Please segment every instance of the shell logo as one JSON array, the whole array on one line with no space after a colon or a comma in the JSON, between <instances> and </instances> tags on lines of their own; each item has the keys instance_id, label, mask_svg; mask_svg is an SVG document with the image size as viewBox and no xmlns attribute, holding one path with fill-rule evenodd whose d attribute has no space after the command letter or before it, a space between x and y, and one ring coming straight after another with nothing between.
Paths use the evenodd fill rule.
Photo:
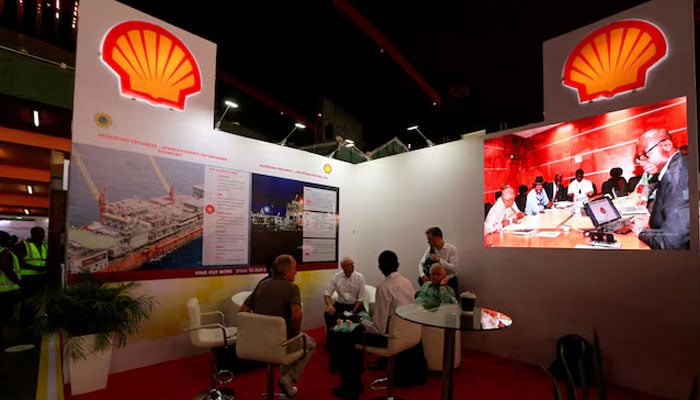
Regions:
<instances>
[{"instance_id":1,"label":"shell logo","mask_svg":"<svg viewBox=\"0 0 700 400\"><path fill-rule=\"evenodd\" d=\"M324 164L323 169L326 174L330 174L332 171L332 166L329 164Z\"/></svg>"},{"instance_id":2,"label":"shell logo","mask_svg":"<svg viewBox=\"0 0 700 400\"><path fill-rule=\"evenodd\" d=\"M112 124L112 120L111 118L107 113L99 112L94 115L93 120L96 125L101 128L105 129L109 128Z\"/></svg>"},{"instance_id":3,"label":"shell logo","mask_svg":"<svg viewBox=\"0 0 700 400\"><path fill-rule=\"evenodd\" d=\"M581 40L569 55L563 70L563 84L577 90L580 103L601 98L611 98L621 93L645 87L647 74L650 69L659 63L667 55L667 42L660 29L647 21L637 20L622 20L610 24L596 30Z\"/></svg>"},{"instance_id":4,"label":"shell logo","mask_svg":"<svg viewBox=\"0 0 700 400\"><path fill-rule=\"evenodd\" d=\"M201 91L201 76L198 64L189 49L173 34L161 27L148 22L132 20L120 23L109 30L103 40L101 55L102 60L120 78L120 94L158 105L184 110L186 97Z\"/></svg>"}]
</instances>

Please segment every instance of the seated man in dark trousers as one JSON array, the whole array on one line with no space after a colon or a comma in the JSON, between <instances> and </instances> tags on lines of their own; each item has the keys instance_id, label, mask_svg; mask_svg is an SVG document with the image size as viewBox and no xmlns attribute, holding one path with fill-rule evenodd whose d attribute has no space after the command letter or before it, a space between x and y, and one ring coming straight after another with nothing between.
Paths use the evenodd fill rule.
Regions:
<instances>
[{"instance_id":1,"label":"seated man in dark trousers","mask_svg":"<svg viewBox=\"0 0 700 400\"><path fill-rule=\"evenodd\" d=\"M361 378L363 367L362 351L355 349L355 344L364 342L368 345L381 347L387 345L387 338L376 334L387 332L389 318L398 306L413 303L415 290L411 282L398 272L399 263L397 255L393 251L385 250L378 257L379 268L385 278L377 288L374 313L371 321L365 319L350 333L331 332L333 339L330 351L331 363L336 365L341 375L341 386L332 390L334 396L345 399L357 399L360 393L364 392Z\"/></svg>"},{"instance_id":2,"label":"seated man in dark trousers","mask_svg":"<svg viewBox=\"0 0 700 400\"><path fill-rule=\"evenodd\" d=\"M346 312L350 312L356 315L359 311L365 311L363 302L365 294L365 282L364 277L361 273L354 271L354 261L348 257L344 257L340 264L342 271L337 272L331 279L324 292L324 300L326 307L324 314L324 318L328 332L335 326L338 319L345 320L349 318L342 313ZM330 347L333 336L327 334L327 348ZM334 292L338 294L337 300L333 303L332 296ZM329 370L334 372L338 369L331 363ZM351 319L356 320L354 315Z\"/></svg>"},{"instance_id":3,"label":"seated man in dark trousers","mask_svg":"<svg viewBox=\"0 0 700 400\"><path fill-rule=\"evenodd\" d=\"M239 312L254 312L260 314L284 317L286 322L288 339L300 333L302 317L301 299L299 287L294 283L296 272L296 260L290 255L284 255L277 256L273 264L270 278L262 280L240 308ZM306 355L289 365L280 365L280 376L278 385L287 398L292 399L298 391L296 384L315 350L316 344L312 337L306 335Z\"/></svg>"},{"instance_id":4,"label":"seated man in dark trousers","mask_svg":"<svg viewBox=\"0 0 700 400\"><path fill-rule=\"evenodd\" d=\"M360 311L364 311L364 293L365 281L364 277L361 273L354 271L354 261L348 257L344 257L340 264L342 271L337 272L331 279L324 292L324 301L326 306L326 310L324 314L327 330L329 330L335 326L337 319L346 319L343 314L346 311L355 314ZM332 296L335 291L338 295L338 300L333 303Z\"/></svg>"}]
</instances>

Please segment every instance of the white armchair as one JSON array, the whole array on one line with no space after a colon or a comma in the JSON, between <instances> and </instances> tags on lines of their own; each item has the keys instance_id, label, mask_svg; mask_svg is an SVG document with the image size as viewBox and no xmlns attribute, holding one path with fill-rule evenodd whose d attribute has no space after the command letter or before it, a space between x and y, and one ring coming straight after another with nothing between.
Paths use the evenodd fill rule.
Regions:
<instances>
[{"instance_id":1,"label":"white armchair","mask_svg":"<svg viewBox=\"0 0 700 400\"><path fill-rule=\"evenodd\" d=\"M442 371L443 367L443 351L444 329L422 325L421 328L421 337L424 353L427 363L428 370L435 371ZM454 368L458 368L461 363L461 335L459 331L457 331L455 336L454 363Z\"/></svg>"},{"instance_id":2,"label":"white armchair","mask_svg":"<svg viewBox=\"0 0 700 400\"><path fill-rule=\"evenodd\" d=\"M306 355L306 336L301 334L287 340L287 330L285 321L282 317L259 314L248 312L240 312L237 317L238 332L237 337L236 351L239 358L267 363L267 386L266 399L271 400L275 397L274 386L275 376L274 367L278 365L289 365Z\"/></svg>"},{"instance_id":3,"label":"white armchair","mask_svg":"<svg viewBox=\"0 0 700 400\"><path fill-rule=\"evenodd\" d=\"M187 308L189 323L189 327L184 330L189 332L191 341L194 346L204 348L211 349L212 365L210 384L209 390L200 393L195 396L196 399L219 399L226 400L233 399L235 395L231 389L227 389L217 388L218 384L225 384L229 382L233 379L233 373L225 369L217 370L217 364L216 349L222 347L227 347L236 343L237 333L237 327L227 327L225 321L223 312L219 311L202 312L197 298L190 298L187 303ZM215 316L219 317L220 321L215 323L202 324L202 317L208 317Z\"/></svg>"},{"instance_id":4,"label":"white armchair","mask_svg":"<svg viewBox=\"0 0 700 400\"><path fill-rule=\"evenodd\" d=\"M370 387L375 390L381 389L376 386L378 383L386 381L387 396L382 398L397 400L401 400L399 397L393 396L393 389L395 376L395 355L416 345L421 341L421 326L403 319L392 314L389 318L388 333L384 335L388 338L388 343L386 348L369 346L362 344L356 345L356 348L369 353L384 357L388 357L388 362L387 377L378 379L371 383Z\"/></svg>"},{"instance_id":5,"label":"white armchair","mask_svg":"<svg viewBox=\"0 0 700 400\"><path fill-rule=\"evenodd\" d=\"M371 315L372 315L374 307L376 295L376 287L369 285L365 285L365 298L363 303L366 311ZM332 301L335 302L338 300L338 296L337 292L333 292L331 296Z\"/></svg>"},{"instance_id":6,"label":"white armchair","mask_svg":"<svg viewBox=\"0 0 700 400\"><path fill-rule=\"evenodd\" d=\"M227 321L232 325L237 325L236 321L236 317L240 308L248 297L253 291L240 291L231 296L230 312L227 317Z\"/></svg>"}]
</instances>

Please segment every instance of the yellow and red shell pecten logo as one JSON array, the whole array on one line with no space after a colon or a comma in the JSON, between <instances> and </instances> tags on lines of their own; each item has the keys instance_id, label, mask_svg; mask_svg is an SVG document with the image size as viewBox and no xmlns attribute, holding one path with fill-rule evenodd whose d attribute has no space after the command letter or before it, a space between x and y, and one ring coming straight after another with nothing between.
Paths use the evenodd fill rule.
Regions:
<instances>
[{"instance_id":1,"label":"yellow and red shell pecten logo","mask_svg":"<svg viewBox=\"0 0 700 400\"><path fill-rule=\"evenodd\" d=\"M577 90L580 103L601 98L611 98L621 93L644 87L646 83L647 72L664 58L667 52L667 42L660 29L647 21L637 20L621 20L602 27L591 33L578 43L567 59L563 71L563 84Z\"/></svg>"},{"instance_id":2,"label":"yellow and red shell pecten logo","mask_svg":"<svg viewBox=\"0 0 700 400\"><path fill-rule=\"evenodd\" d=\"M160 26L148 22L132 20L120 23L109 30L103 40L101 58L119 77L121 94L143 100L153 104L184 110L186 97L201 91L201 76L198 64L189 49L174 35Z\"/></svg>"}]
</instances>

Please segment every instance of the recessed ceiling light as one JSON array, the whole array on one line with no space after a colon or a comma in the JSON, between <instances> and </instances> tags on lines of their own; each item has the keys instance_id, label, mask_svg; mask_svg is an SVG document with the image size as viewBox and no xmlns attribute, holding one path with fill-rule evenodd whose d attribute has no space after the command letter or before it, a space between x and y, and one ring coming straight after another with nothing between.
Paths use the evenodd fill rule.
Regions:
<instances>
[{"instance_id":1,"label":"recessed ceiling light","mask_svg":"<svg viewBox=\"0 0 700 400\"><path fill-rule=\"evenodd\" d=\"M27 184L26 186L26 190L29 195L32 195L34 193L33 186L31 184Z\"/></svg>"}]
</instances>

